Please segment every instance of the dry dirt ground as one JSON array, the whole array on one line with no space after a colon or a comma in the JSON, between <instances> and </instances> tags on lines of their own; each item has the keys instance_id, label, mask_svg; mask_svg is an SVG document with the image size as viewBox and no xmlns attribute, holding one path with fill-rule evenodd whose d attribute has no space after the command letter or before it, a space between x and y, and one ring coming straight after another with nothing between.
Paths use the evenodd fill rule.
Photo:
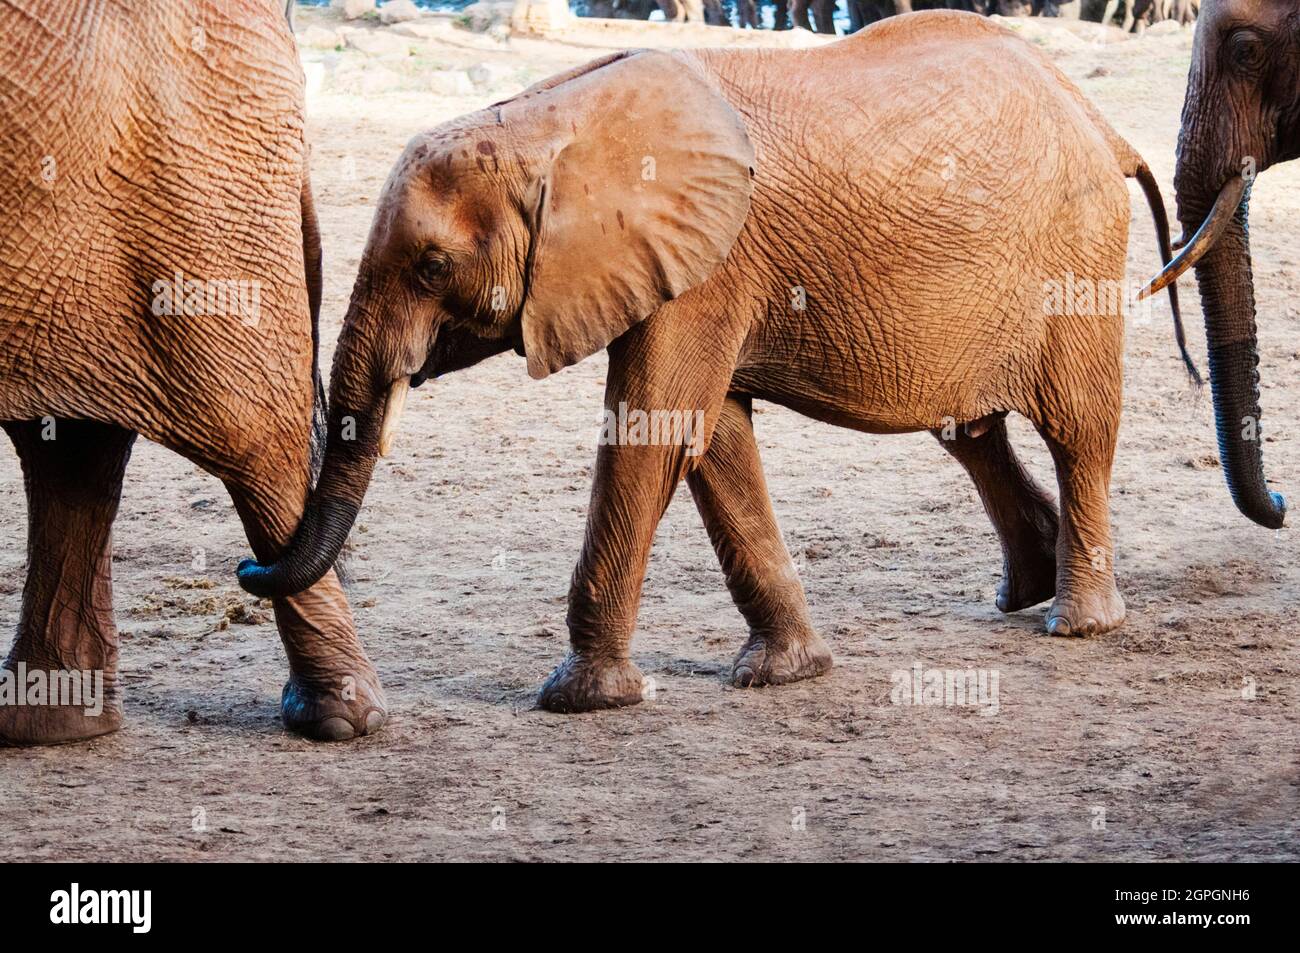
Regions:
<instances>
[{"instance_id":1,"label":"dry dirt ground","mask_svg":"<svg viewBox=\"0 0 1300 953\"><path fill-rule=\"evenodd\" d=\"M565 651L564 596L583 530L605 365L603 354L538 384L511 354L415 391L396 454L380 464L353 543L351 601L392 703L391 722L379 736L332 747L286 735L276 717L286 663L267 610L236 588L232 569L248 550L222 486L186 461L147 443L137 445L116 530L116 591L128 724L114 737L52 750L0 751L0 821L8 859L550 859L915 859L1295 859L1299 854L1300 544L1296 529L1265 532L1234 511L1218 469L1208 394L1193 393L1180 370L1163 302L1148 321L1134 320L1127 346L1126 403L1112 493L1119 583L1131 613L1121 632L1081 641L1042 634L1043 607L1003 617L992 603L1001 568L997 541L966 476L928 435L871 437L814 423L778 407L760 406L756 424L775 507L804 579L813 618L835 653L835 669L824 679L768 690L732 690L723 680L745 634L684 486L657 533L633 657L658 686L654 700L632 709L566 718L535 709L533 692ZM516 86L598 54L591 46L513 41L508 47L466 34L463 44L429 43L418 62L380 66L351 51L326 55L309 108L327 263L324 339L335 340L378 191L394 158L412 133L501 96L499 88L454 98L429 93L420 71L494 61ZM1023 24L1152 163L1170 201L1174 145L1190 48L1190 32L1125 40L1089 24ZM1260 302L1267 466L1277 485L1300 500L1300 319L1295 310L1298 168L1266 173L1255 189L1253 231ZM892 705L890 673L917 665L998 672L1000 710ZM24 563L24 502L16 457L0 450L2 626L17 618ZM1145 277L1156 267L1153 231L1134 185L1130 274ZM1021 420L1017 443L1043 482L1054 485L1044 447ZM374 68L408 77L383 94L356 92ZM1204 354L1193 282L1183 282L1193 344Z\"/></svg>"}]
</instances>

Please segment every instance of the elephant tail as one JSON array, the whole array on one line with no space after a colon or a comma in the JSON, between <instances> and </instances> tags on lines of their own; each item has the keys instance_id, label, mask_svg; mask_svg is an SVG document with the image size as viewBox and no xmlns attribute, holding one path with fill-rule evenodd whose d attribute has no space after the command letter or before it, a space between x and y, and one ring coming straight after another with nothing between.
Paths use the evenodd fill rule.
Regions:
<instances>
[{"instance_id":1,"label":"elephant tail","mask_svg":"<svg viewBox=\"0 0 1300 953\"><path fill-rule=\"evenodd\" d=\"M1167 267L1172 257L1168 216L1158 184L1150 169L1144 161L1138 156L1132 170L1124 169L1126 177L1136 178L1144 193L1154 221L1162 264L1162 268ZM1198 387L1204 382L1188 351L1175 282L1169 282L1168 289L1176 341L1183 361L1190 376Z\"/></svg>"},{"instance_id":2,"label":"elephant tail","mask_svg":"<svg viewBox=\"0 0 1300 953\"><path fill-rule=\"evenodd\" d=\"M314 488L323 463L327 434L326 396L319 368L320 337L319 322L322 298L322 242L308 172L304 169L300 197L305 275L311 322L312 346L312 369L313 403L309 458L310 462L309 483Z\"/></svg>"},{"instance_id":3,"label":"elephant tail","mask_svg":"<svg viewBox=\"0 0 1300 953\"><path fill-rule=\"evenodd\" d=\"M1048 67L1057 75L1063 86L1105 139L1125 178L1136 178L1143 190L1154 221L1163 269L1171 259L1172 253L1167 212L1159 187L1149 167L1138 152L1111 127L1094 104L1083 95L1059 70L1054 64L1047 63ZM1182 360L1193 382L1199 387L1203 380L1187 349L1178 296L1174 283L1170 283L1168 289L1176 340Z\"/></svg>"}]
</instances>

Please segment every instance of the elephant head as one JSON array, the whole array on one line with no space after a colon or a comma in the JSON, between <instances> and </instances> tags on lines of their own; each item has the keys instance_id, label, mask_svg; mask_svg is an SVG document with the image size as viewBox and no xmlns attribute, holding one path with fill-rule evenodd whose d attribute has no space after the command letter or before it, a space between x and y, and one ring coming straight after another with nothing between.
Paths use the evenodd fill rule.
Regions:
<instances>
[{"instance_id":1,"label":"elephant head","mask_svg":"<svg viewBox=\"0 0 1300 953\"><path fill-rule=\"evenodd\" d=\"M1300 155L1300 19L1293 4L1264 0L1214 0L1203 5L1198 21L1179 138L1175 182L1179 218L1186 235L1196 232L1179 255L1143 292L1156 292L1194 265L1203 304L1218 440L1225 477L1234 502L1243 514L1267 528L1282 527L1287 506L1282 495L1268 490L1263 471L1255 303L1248 233L1249 186L1257 172Z\"/></svg>"},{"instance_id":2,"label":"elephant head","mask_svg":"<svg viewBox=\"0 0 1300 953\"><path fill-rule=\"evenodd\" d=\"M742 119L690 62L663 52L614 54L530 88L517 97L443 125L410 141L382 190L335 356L331 379L328 440L323 469L289 547L272 566L243 561L238 576L244 589L261 596L280 596L303 590L329 570L350 532L378 456L388 452L408 388L512 348L526 357L529 375L539 379L595 353L668 301L707 278L726 257L747 216L754 158Z\"/></svg>"}]
</instances>

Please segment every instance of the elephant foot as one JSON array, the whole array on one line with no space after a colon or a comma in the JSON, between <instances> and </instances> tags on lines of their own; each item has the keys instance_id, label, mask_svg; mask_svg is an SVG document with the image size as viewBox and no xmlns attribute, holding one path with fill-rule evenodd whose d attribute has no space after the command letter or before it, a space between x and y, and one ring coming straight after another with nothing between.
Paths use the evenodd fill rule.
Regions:
<instances>
[{"instance_id":1,"label":"elephant foot","mask_svg":"<svg viewBox=\"0 0 1300 953\"><path fill-rule=\"evenodd\" d=\"M21 747L65 744L94 738L117 731L124 721L120 703L115 694L110 694L100 703L88 706L12 704L7 697L0 705L0 747Z\"/></svg>"},{"instance_id":2,"label":"elephant foot","mask_svg":"<svg viewBox=\"0 0 1300 953\"><path fill-rule=\"evenodd\" d=\"M1105 589L1087 591L1067 590L1058 597L1047 614L1046 629L1050 635L1083 637L1101 634L1118 628L1125 621L1126 611L1124 601L1111 581Z\"/></svg>"},{"instance_id":3,"label":"elephant foot","mask_svg":"<svg viewBox=\"0 0 1300 953\"><path fill-rule=\"evenodd\" d=\"M814 632L803 637L780 645L765 637L752 637L742 648L733 664L730 680L733 686L743 688L784 684L823 675L832 668L832 654L826 643Z\"/></svg>"},{"instance_id":4,"label":"elephant foot","mask_svg":"<svg viewBox=\"0 0 1300 953\"><path fill-rule=\"evenodd\" d=\"M1004 560L1004 575L996 596L996 606L1002 612L1009 613L1035 606L1053 597L1056 589L1056 564L1053 544L1037 552L1018 555L1014 558Z\"/></svg>"},{"instance_id":5,"label":"elephant foot","mask_svg":"<svg viewBox=\"0 0 1300 953\"><path fill-rule=\"evenodd\" d=\"M291 675L283 690L281 706L282 720L288 730L317 741L345 741L378 732L387 721L387 703L376 674L372 672L341 675L336 684L326 687L308 683L296 675Z\"/></svg>"},{"instance_id":6,"label":"elephant foot","mask_svg":"<svg viewBox=\"0 0 1300 953\"><path fill-rule=\"evenodd\" d=\"M538 703L541 708L558 713L575 713L634 705L643 700L647 681L638 668L628 659L596 658L572 652L550 675L539 691Z\"/></svg>"}]
</instances>

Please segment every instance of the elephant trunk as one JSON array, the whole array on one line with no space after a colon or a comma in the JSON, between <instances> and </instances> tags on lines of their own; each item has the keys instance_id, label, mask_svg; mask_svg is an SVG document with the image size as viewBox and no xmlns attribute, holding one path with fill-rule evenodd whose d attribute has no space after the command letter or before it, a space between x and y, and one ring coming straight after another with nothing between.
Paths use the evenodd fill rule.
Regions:
<instances>
[{"instance_id":1,"label":"elephant trunk","mask_svg":"<svg viewBox=\"0 0 1300 953\"><path fill-rule=\"evenodd\" d=\"M1238 510L1255 522L1272 530L1282 527L1287 506L1281 494L1268 491L1263 468L1255 301L1248 233L1248 191L1224 224L1213 244L1194 265L1204 312L1214 408L1220 457L1229 491ZM1206 218L1210 204L1193 190L1179 189L1180 217L1188 231ZM1231 181L1224 191L1235 188Z\"/></svg>"},{"instance_id":2,"label":"elephant trunk","mask_svg":"<svg viewBox=\"0 0 1300 953\"><path fill-rule=\"evenodd\" d=\"M350 533L369 484L378 455L387 454L410 382L406 376L392 382L385 393L375 394L371 388L358 383L368 378L368 373L354 373L355 354L341 338L339 356L333 373L327 445L321 475L305 506L303 516L289 544L274 563L264 566L252 560L243 560L236 573L243 589L262 598L284 597L305 590L321 579L332 568Z\"/></svg>"}]
</instances>

